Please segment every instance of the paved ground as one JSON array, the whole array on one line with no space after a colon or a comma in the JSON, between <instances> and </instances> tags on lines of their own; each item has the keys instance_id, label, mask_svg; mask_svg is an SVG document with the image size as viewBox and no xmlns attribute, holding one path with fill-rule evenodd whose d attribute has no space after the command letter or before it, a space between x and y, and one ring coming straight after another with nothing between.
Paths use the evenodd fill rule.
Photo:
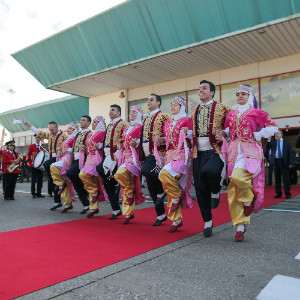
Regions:
<instances>
[{"instance_id":1,"label":"paved ground","mask_svg":"<svg viewBox=\"0 0 300 300\"><path fill-rule=\"evenodd\" d=\"M256 299L258 295L273 277L279 274L291 277L300 278L299 260L295 260L295 256L300 252L300 230L299 213L285 210L287 211L262 211L252 217L252 224L248 227L244 243L237 243L234 239L235 231L230 222L214 228L212 238L206 238L200 233L176 242L109 266L83 275L18 298L23 300L48 299L66 300L83 299L145 300L191 299L204 300L223 299ZM5 201L0 196L0 231L7 231L47 224L83 218L79 213L82 208L80 203L75 204L74 210L66 214L62 214L58 211L53 212L48 209L52 206L53 199L48 197L40 199L32 199L29 192L31 184L23 183L17 183L16 201ZM101 203L101 214L107 214L112 213L109 204ZM288 201L286 206L299 208L300 196L293 198L292 206ZM149 207L152 203L147 203L140 206Z\"/></svg>"}]
</instances>

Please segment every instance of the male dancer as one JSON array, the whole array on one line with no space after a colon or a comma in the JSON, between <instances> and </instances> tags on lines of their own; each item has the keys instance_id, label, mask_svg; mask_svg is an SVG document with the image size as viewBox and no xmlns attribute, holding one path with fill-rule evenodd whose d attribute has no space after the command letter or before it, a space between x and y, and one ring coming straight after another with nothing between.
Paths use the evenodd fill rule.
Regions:
<instances>
[{"instance_id":1,"label":"male dancer","mask_svg":"<svg viewBox=\"0 0 300 300\"><path fill-rule=\"evenodd\" d=\"M201 103L192 111L193 129L193 174L197 200L201 211L202 217L205 223L203 232L205 237L210 237L212 234L212 216L211 209L217 208L220 200L220 194L219 194L223 180L221 174L225 165L221 159L221 143L216 140L217 129L224 129L225 119L230 110L230 108L213 100L215 92L215 87L213 83L205 80L201 80L198 93Z\"/></svg>"},{"instance_id":2,"label":"male dancer","mask_svg":"<svg viewBox=\"0 0 300 300\"><path fill-rule=\"evenodd\" d=\"M61 199L60 195L58 195L56 186L53 183L50 171L50 165L56 161L57 153L61 151L61 145L64 140L67 139L67 135L63 134L61 130L59 130L56 122L52 121L48 123L48 128L50 132L44 132L35 127L31 125L28 121L24 120L23 124L30 128L40 139L47 139L49 147L50 159L44 162L44 167L48 175L48 189L49 195L54 193L54 206L49 210L54 210L57 208L62 206Z\"/></svg>"},{"instance_id":3,"label":"male dancer","mask_svg":"<svg viewBox=\"0 0 300 300\"><path fill-rule=\"evenodd\" d=\"M80 170L80 166L84 165L85 156L84 154L86 151L86 146L90 135L92 134L88 127L90 126L91 122L91 117L86 115L81 117L80 122L81 131L76 135L71 154L70 166L66 173L66 175L70 178L77 193L79 198L83 205L83 209L79 214L85 214L89 209L89 197L88 192L84 189L84 185L79 176ZM65 184L59 191L60 195L66 186ZM84 155L79 155L82 153Z\"/></svg>"},{"instance_id":4,"label":"male dancer","mask_svg":"<svg viewBox=\"0 0 300 300\"><path fill-rule=\"evenodd\" d=\"M161 97L155 94L151 94L148 99L148 108L150 112L146 118L144 119L141 139L142 143L142 153L145 157L142 163L141 171L146 179L149 192L154 203L157 217L156 221L151 226L160 226L162 222L166 221L167 217L165 213L164 205L163 201L166 195L163 190L162 184L158 177L160 171L163 166L158 167L154 153L154 143L158 137L164 136L163 131L163 126L170 118L168 115L160 111ZM166 151L165 145L158 146L158 151L162 161ZM132 148L136 146L136 139L132 139L131 144Z\"/></svg>"},{"instance_id":5,"label":"male dancer","mask_svg":"<svg viewBox=\"0 0 300 300\"><path fill-rule=\"evenodd\" d=\"M113 213L109 220L113 220L117 219L117 217L122 215L119 203L119 198L120 186L114 178L114 174L116 173L117 169L117 160L116 153L117 149L121 147L122 141L122 134L124 129L128 124L121 119L121 106L114 104L109 107L110 109L109 116L111 120L109 125L106 128L104 143L104 158L100 164L96 168L97 171L102 178L104 186L112 207Z\"/></svg>"}]
</instances>

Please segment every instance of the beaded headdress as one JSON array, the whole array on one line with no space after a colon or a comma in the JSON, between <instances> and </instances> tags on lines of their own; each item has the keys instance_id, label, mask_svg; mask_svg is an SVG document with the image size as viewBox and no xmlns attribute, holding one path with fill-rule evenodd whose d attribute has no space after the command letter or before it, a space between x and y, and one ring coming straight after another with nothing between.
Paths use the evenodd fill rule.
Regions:
<instances>
[{"instance_id":1,"label":"beaded headdress","mask_svg":"<svg viewBox=\"0 0 300 300\"><path fill-rule=\"evenodd\" d=\"M99 115L95 117L96 120L103 123L105 126L105 119L101 116Z\"/></svg>"},{"instance_id":2,"label":"beaded headdress","mask_svg":"<svg viewBox=\"0 0 300 300\"><path fill-rule=\"evenodd\" d=\"M186 100L182 97L175 97L172 102L176 102L180 104L182 106L186 106Z\"/></svg>"},{"instance_id":3,"label":"beaded headdress","mask_svg":"<svg viewBox=\"0 0 300 300\"><path fill-rule=\"evenodd\" d=\"M254 94L254 91L251 85L246 84L242 84L237 88L236 93L240 92L244 92L248 94L249 94L248 102L247 102L250 106L254 108L258 108L258 104L256 98Z\"/></svg>"},{"instance_id":4,"label":"beaded headdress","mask_svg":"<svg viewBox=\"0 0 300 300\"><path fill-rule=\"evenodd\" d=\"M143 114L142 108L138 105L133 105L130 109L130 110L134 110L141 114Z\"/></svg>"}]
</instances>

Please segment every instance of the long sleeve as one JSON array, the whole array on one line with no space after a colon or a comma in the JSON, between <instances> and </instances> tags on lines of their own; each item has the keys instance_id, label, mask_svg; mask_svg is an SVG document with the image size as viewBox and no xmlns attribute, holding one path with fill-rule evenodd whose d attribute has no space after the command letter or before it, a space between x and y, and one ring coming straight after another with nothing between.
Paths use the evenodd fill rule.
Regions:
<instances>
[{"instance_id":1,"label":"long sleeve","mask_svg":"<svg viewBox=\"0 0 300 300\"><path fill-rule=\"evenodd\" d=\"M299 137L297 139L296 144L296 148L300 148L300 134Z\"/></svg>"}]
</instances>

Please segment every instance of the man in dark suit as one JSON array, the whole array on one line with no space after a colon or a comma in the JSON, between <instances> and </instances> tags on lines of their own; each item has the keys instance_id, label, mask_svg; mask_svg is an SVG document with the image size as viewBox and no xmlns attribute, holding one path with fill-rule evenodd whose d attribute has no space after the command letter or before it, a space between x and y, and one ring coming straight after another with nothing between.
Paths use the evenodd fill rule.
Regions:
<instances>
[{"instance_id":1,"label":"man in dark suit","mask_svg":"<svg viewBox=\"0 0 300 300\"><path fill-rule=\"evenodd\" d=\"M36 135L35 136L36 143L29 146L28 155L28 161L29 165L31 168L31 193L33 198L41 198L45 197L45 196L41 194L41 192L43 184L43 170L39 169L33 167L33 161L35 157L39 151L44 151L44 150L40 145L41 138ZM35 186L37 183L37 188L35 191Z\"/></svg>"},{"instance_id":2,"label":"man in dark suit","mask_svg":"<svg viewBox=\"0 0 300 300\"><path fill-rule=\"evenodd\" d=\"M284 191L287 199L291 199L290 186L290 181L289 170L293 165L293 156L291 144L290 142L282 138L283 133L280 129L275 135L275 140L269 141L268 140L267 147L268 152L269 150L270 164L274 166L275 184L275 190L276 194L273 198L282 198L281 183L281 176L283 181Z\"/></svg>"}]
</instances>

